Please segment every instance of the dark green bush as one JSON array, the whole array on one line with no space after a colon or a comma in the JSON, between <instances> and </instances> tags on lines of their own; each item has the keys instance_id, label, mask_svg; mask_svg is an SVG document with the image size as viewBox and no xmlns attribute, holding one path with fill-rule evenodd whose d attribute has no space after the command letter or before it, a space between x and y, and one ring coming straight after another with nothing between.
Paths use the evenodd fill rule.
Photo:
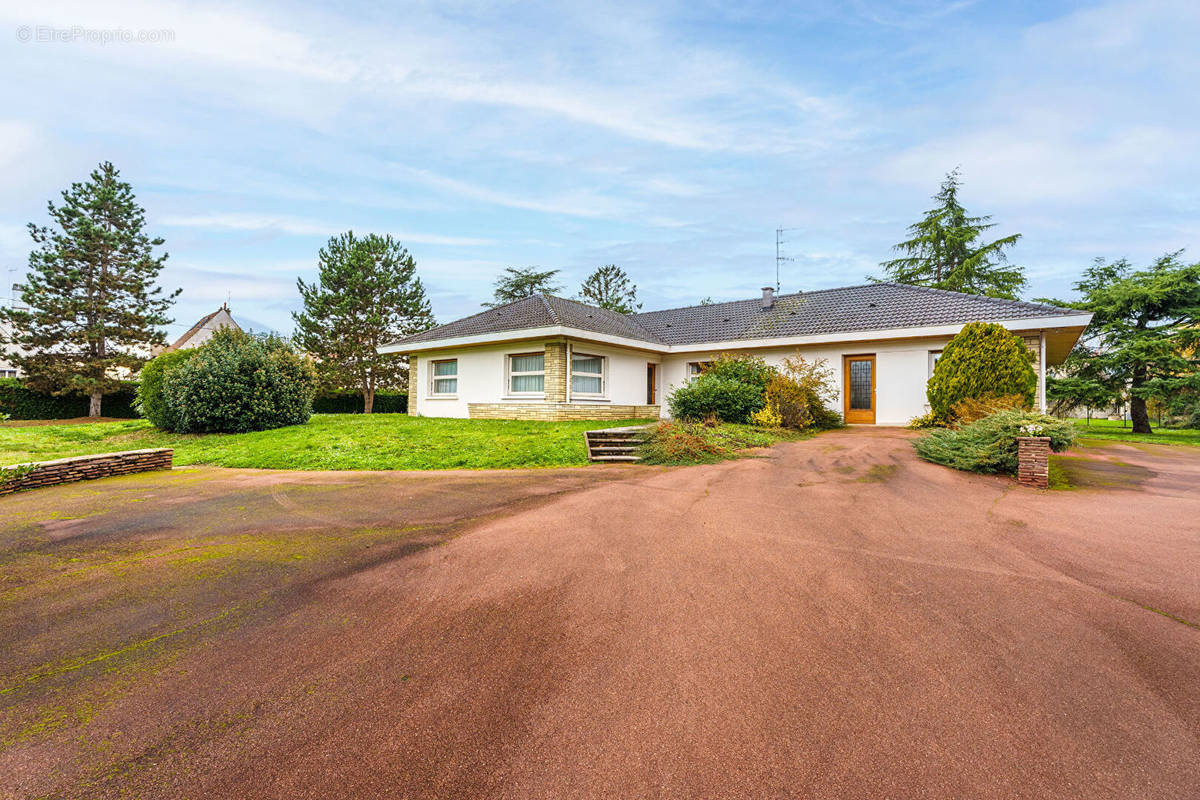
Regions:
<instances>
[{"instance_id":1,"label":"dark green bush","mask_svg":"<svg viewBox=\"0 0 1200 800\"><path fill-rule=\"evenodd\" d=\"M157 427L166 430L175 430L179 423L171 417L171 408L166 401L163 392L164 379L167 373L188 361L198 351L192 348L161 353L144 366L140 374L137 389L136 407L144 417Z\"/></svg>"},{"instance_id":2,"label":"dark green bush","mask_svg":"<svg viewBox=\"0 0 1200 800\"><path fill-rule=\"evenodd\" d=\"M312 413L328 413L332 414L353 413L361 413L365 410L362 393L343 392L345 393L327 394L315 397L313 401ZM391 393L376 393L373 406L373 413L407 413L408 394Z\"/></svg>"},{"instance_id":3,"label":"dark green bush","mask_svg":"<svg viewBox=\"0 0 1200 800\"><path fill-rule=\"evenodd\" d=\"M1032 355L1021 339L997 324L976 322L967 324L946 346L927 385L927 395L933 415L944 421L950 422L953 407L963 399L1021 395L1027 407L1033 403L1037 380L1032 364Z\"/></svg>"},{"instance_id":4,"label":"dark green bush","mask_svg":"<svg viewBox=\"0 0 1200 800\"><path fill-rule=\"evenodd\" d=\"M778 373L761 358L723 354L704 367L703 373L687 384L676 389L668 399L668 406L673 417L683 420L701 420L710 418L733 423L748 423L752 414L765 407L765 388Z\"/></svg>"},{"instance_id":5,"label":"dark green bush","mask_svg":"<svg viewBox=\"0 0 1200 800\"><path fill-rule=\"evenodd\" d=\"M762 408L765 404L763 389L756 385L704 373L687 384L676 389L667 400L672 417L682 420L701 420L712 417L724 422L748 423L752 414Z\"/></svg>"},{"instance_id":6,"label":"dark green bush","mask_svg":"<svg viewBox=\"0 0 1200 800\"><path fill-rule=\"evenodd\" d=\"M1004 410L957 429L936 429L914 443L918 455L925 460L962 470L984 473L1016 473L1018 464L1017 437L1029 435L1049 436L1051 448L1055 453L1067 449L1074 440L1075 428L1072 422L1033 412L1013 410Z\"/></svg>"},{"instance_id":7,"label":"dark green bush","mask_svg":"<svg viewBox=\"0 0 1200 800\"><path fill-rule=\"evenodd\" d=\"M316 378L311 364L285 340L274 336L253 336L234 328L226 328L218 331L184 363L167 372L163 380L163 393L169 408L167 416L177 432L241 432L268 429L304 423L310 418Z\"/></svg>"},{"instance_id":8,"label":"dark green bush","mask_svg":"<svg viewBox=\"0 0 1200 800\"><path fill-rule=\"evenodd\" d=\"M54 395L33 390L19 378L2 378L0 382L0 413L8 414L14 420L67 419L88 416L89 398L79 394ZM122 418L135 418L139 416L133 407L135 389L131 386L120 391L104 395L102 402L102 412L105 417Z\"/></svg>"},{"instance_id":9,"label":"dark green bush","mask_svg":"<svg viewBox=\"0 0 1200 800\"><path fill-rule=\"evenodd\" d=\"M755 387L761 392L765 391L770 381L778 375L777 369L769 365L761 358L745 355L722 354L704 366L703 374L716 378L733 381Z\"/></svg>"}]
</instances>

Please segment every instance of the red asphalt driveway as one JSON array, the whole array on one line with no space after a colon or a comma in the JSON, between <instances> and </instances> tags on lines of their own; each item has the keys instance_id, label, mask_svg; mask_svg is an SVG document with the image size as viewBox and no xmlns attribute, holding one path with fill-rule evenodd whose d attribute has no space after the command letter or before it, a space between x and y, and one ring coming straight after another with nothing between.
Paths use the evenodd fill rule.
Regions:
<instances>
[{"instance_id":1,"label":"red asphalt driveway","mask_svg":"<svg viewBox=\"0 0 1200 800\"><path fill-rule=\"evenodd\" d=\"M129 683L71 733L7 743L0 751L0 796L227 798L1195 798L1200 789L1200 449L1117 445L1094 450L1093 488L1048 492L1020 489L1007 479L962 474L916 460L907 431L853 429L776 447L765 457L687 469L595 469L554 495L476 521L448 543L383 558L313 580L281 607L188 646ZM381 514L405 522L404 475L377 492ZM321 496L332 515L358 478ZM290 483L271 488L280 503L297 502ZM136 523L137 504L118 512Z\"/></svg>"}]
</instances>

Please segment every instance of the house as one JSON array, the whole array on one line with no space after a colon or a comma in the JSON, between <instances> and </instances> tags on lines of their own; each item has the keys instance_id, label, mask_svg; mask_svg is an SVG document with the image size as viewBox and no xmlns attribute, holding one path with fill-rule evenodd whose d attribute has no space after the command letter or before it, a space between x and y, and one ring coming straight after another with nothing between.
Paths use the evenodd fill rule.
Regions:
<instances>
[{"instance_id":1,"label":"house","mask_svg":"<svg viewBox=\"0 0 1200 800\"><path fill-rule=\"evenodd\" d=\"M378 348L381 353L406 354L410 359L409 414L439 417L538 419L615 419L668 416L664 397L699 373L705 363L722 353L748 353L777 365L798 352L806 359L824 358L836 373L837 405L849 423L900 425L927 411L925 386L943 346L969 321L997 322L1023 338L1036 357L1039 407L1045 408L1045 368L1062 362L1091 319L1088 313L1043 304L997 299L892 283L878 283L776 296L771 288L763 288L761 298L624 315L564 298L538 295L445 324Z\"/></svg>"},{"instance_id":2,"label":"house","mask_svg":"<svg viewBox=\"0 0 1200 800\"><path fill-rule=\"evenodd\" d=\"M206 342L216 330L228 327L241 329L231 315L227 302L216 310L197 321L193 326L173 343L159 352L167 352L198 347Z\"/></svg>"}]
</instances>

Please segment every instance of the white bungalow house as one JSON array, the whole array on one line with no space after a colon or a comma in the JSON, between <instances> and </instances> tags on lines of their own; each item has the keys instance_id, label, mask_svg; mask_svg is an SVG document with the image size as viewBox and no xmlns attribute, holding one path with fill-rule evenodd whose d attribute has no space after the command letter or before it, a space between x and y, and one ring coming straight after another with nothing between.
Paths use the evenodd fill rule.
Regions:
<instances>
[{"instance_id":1,"label":"white bungalow house","mask_svg":"<svg viewBox=\"0 0 1200 800\"><path fill-rule=\"evenodd\" d=\"M749 353L777 365L797 352L807 359L825 359L836 373L837 403L848 423L900 425L927 411L925 387L942 347L969 321L997 322L1023 338L1035 356L1039 381L1037 405L1045 408L1045 368L1061 363L1089 322L1091 314L1042 304L997 299L891 283L873 284L776 296L771 288L763 288L761 298L624 315L563 298L538 295L445 324L379 348L381 353L407 354L410 359L409 414L439 417L536 419L615 419L668 416L664 398L700 371L704 363L722 353Z\"/></svg>"}]
</instances>

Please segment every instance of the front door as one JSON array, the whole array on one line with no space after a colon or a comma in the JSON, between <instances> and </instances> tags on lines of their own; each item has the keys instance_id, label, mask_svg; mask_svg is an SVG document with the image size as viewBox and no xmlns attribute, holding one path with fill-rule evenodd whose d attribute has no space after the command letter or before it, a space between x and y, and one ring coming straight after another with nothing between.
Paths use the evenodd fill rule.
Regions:
<instances>
[{"instance_id":1,"label":"front door","mask_svg":"<svg viewBox=\"0 0 1200 800\"><path fill-rule=\"evenodd\" d=\"M655 405L657 402L657 364L649 363L647 366L647 405Z\"/></svg>"},{"instance_id":2,"label":"front door","mask_svg":"<svg viewBox=\"0 0 1200 800\"><path fill-rule=\"evenodd\" d=\"M844 419L847 424L875 424L875 416L876 359L874 355L844 356Z\"/></svg>"}]
</instances>

